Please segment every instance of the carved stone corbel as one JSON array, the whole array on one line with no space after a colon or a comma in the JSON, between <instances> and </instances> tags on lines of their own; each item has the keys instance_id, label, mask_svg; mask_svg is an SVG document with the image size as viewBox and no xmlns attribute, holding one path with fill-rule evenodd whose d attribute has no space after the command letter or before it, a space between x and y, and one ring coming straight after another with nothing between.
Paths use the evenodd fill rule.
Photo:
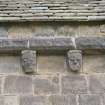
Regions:
<instances>
[{"instance_id":1,"label":"carved stone corbel","mask_svg":"<svg viewBox=\"0 0 105 105\"><path fill-rule=\"evenodd\" d=\"M23 69L25 73L31 73L36 72L36 67L37 63L36 58L36 51L32 50L24 50L21 52L21 56L22 68Z\"/></svg>"},{"instance_id":2,"label":"carved stone corbel","mask_svg":"<svg viewBox=\"0 0 105 105\"><path fill-rule=\"evenodd\" d=\"M74 72L79 72L81 70L82 66L82 52L79 50L69 50L67 53L67 60L66 58L67 62L68 69Z\"/></svg>"}]
</instances>

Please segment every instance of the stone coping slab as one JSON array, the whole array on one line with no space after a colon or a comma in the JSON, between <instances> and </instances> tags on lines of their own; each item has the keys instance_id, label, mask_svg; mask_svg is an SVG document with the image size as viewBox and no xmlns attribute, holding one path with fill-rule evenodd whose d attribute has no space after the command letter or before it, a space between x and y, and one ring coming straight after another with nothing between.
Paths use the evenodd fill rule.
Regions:
<instances>
[{"instance_id":1,"label":"stone coping slab","mask_svg":"<svg viewBox=\"0 0 105 105\"><path fill-rule=\"evenodd\" d=\"M80 37L76 38L72 37L36 37L38 38L28 39L0 39L0 52L7 52L7 53L16 51L19 52L17 51L28 50L34 50L40 53L41 52L45 51L46 53L52 51L56 53L58 52L62 53L62 51L75 50L80 50L85 52L86 50L86 52L91 51L93 51L94 54L96 51L96 50L99 51L104 51L105 49L105 37Z\"/></svg>"}]
</instances>

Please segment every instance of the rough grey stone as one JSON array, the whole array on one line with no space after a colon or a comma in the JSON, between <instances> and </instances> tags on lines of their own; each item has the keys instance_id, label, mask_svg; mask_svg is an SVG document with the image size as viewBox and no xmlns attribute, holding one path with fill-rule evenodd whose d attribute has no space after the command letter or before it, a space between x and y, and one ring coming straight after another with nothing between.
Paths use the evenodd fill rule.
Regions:
<instances>
[{"instance_id":1,"label":"rough grey stone","mask_svg":"<svg viewBox=\"0 0 105 105\"><path fill-rule=\"evenodd\" d=\"M83 93L87 93L87 86L86 81L84 76L78 75L65 75L67 76L62 76L62 93L65 94L69 94L73 93L74 94Z\"/></svg>"},{"instance_id":2,"label":"rough grey stone","mask_svg":"<svg viewBox=\"0 0 105 105\"><path fill-rule=\"evenodd\" d=\"M22 54L21 59L23 69L25 73L31 73L36 72L36 68L37 64L36 59L36 51L30 50L24 50L20 53Z\"/></svg>"},{"instance_id":3,"label":"rough grey stone","mask_svg":"<svg viewBox=\"0 0 105 105\"><path fill-rule=\"evenodd\" d=\"M24 97L20 97L20 104L18 105L47 105L46 97L44 96L22 96Z\"/></svg>"},{"instance_id":4,"label":"rough grey stone","mask_svg":"<svg viewBox=\"0 0 105 105\"><path fill-rule=\"evenodd\" d=\"M105 105L105 96L104 94L102 98L103 100L103 105Z\"/></svg>"},{"instance_id":5,"label":"rough grey stone","mask_svg":"<svg viewBox=\"0 0 105 105\"><path fill-rule=\"evenodd\" d=\"M1 95L2 87L2 77L0 77L0 93Z\"/></svg>"},{"instance_id":6,"label":"rough grey stone","mask_svg":"<svg viewBox=\"0 0 105 105\"><path fill-rule=\"evenodd\" d=\"M83 95L79 95L79 105L101 105L101 99L100 95L85 95L81 94Z\"/></svg>"},{"instance_id":7,"label":"rough grey stone","mask_svg":"<svg viewBox=\"0 0 105 105\"><path fill-rule=\"evenodd\" d=\"M82 64L82 54L80 53L83 53L79 50L69 50L67 53L67 61L66 59L68 67L68 68L72 71L76 72L81 70Z\"/></svg>"},{"instance_id":8,"label":"rough grey stone","mask_svg":"<svg viewBox=\"0 0 105 105\"><path fill-rule=\"evenodd\" d=\"M101 25L100 28L100 30L103 34L105 31L105 25Z\"/></svg>"},{"instance_id":9,"label":"rough grey stone","mask_svg":"<svg viewBox=\"0 0 105 105\"><path fill-rule=\"evenodd\" d=\"M76 105L77 104L76 101L76 96L74 95L61 96L57 95L53 95L49 97L50 104L53 105Z\"/></svg>"},{"instance_id":10,"label":"rough grey stone","mask_svg":"<svg viewBox=\"0 0 105 105\"><path fill-rule=\"evenodd\" d=\"M48 55L45 56L38 56L37 59L37 72L40 74L51 74L62 73L62 74L66 72L67 72L67 67L65 61L65 56L61 55L62 56L55 55L57 56L51 55L48 56Z\"/></svg>"},{"instance_id":11,"label":"rough grey stone","mask_svg":"<svg viewBox=\"0 0 105 105\"><path fill-rule=\"evenodd\" d=\"M76 43L77 49L87 50L85 49L90 50L95 50L93 49L97 50L96 49L102 50L105 49L105 38L103 37L80 37L76 39Z\"/></svg>"},{"instance_id":12,"label":"rough grey stone","mask_svg":"<svg viewBox=\"0 0 105 105\"><path fill-rule=\"evenodd\" d=\"M3 55L5 56L1 55L0 58L0 74L9 74L13 73L17 74L18 73L22 73L22 70L20 62L20 57L18 56L11 56Z\"/></svg>"},{"instance_id":13,"label":"rough grey stone","mask_svg":"<svg viewBox=\"0 0 105 105\"><path fill-rule=\"evenodd\" d=\"M6 77L4 83L4 93L7 94L31 94L32 92L32 81L31 77L25 76L18 76L10 75Z\"/></svg>"},{"instance_id":14,"label":"rough grey stone","mask_svg":"<svg viewBox=\"0 0 105 105\"><path fill-rule=\"evenodd\" d=\"M1 95L0 98L0 105L18 105L18 100L17 96L7 96Z\"/></svg>"},{"instance_id":15,"label":"rough grey stone","mask_svg":"<svg viewBox=\"0 0 105 105\"><path fill-rule=\"evenodd\" d=\"M39 95L43 95L44 94L45 95L50 94L54 94L59 93L59 81L58 76L53 76L49 75L51 76L46 75L44 76L35 76L33 83L34 85L34 93Z\"/></svg>"},{"instance_id":16,"label":"rough grey stone","mask_svg":"<svg viewBox=\"0 0 105 105\"><path fill-rule=\"evenodd\" d=\"M95 54L93 55L84 55L83 58L83 72L86 73L90 73L88 74L95 73L105 73L105 55L103 54L104 55L100 54Z\"/></svg>"},{"instance_id":17,"label":"rough grey stone","mask_svg":"<svg viewBox=\"0 0 105 105\"><path fill-rule=\"evenodd\" d=\"M5 39L8 35L7 29L4 25L4 27L0 26L0 37L4 37L3 38L5 37Z\"/></svg>"},{"instance_id":18,"label":"rough grey stone","mask_svg":"<svg viewBox=\"0 0 105 105\"><path fill-rule=\"evenodd\" d=\"M53 45L53 39L51 38L34 38L36 39L29 40L30 46L30 48L34 48L37 49L35 48L39 49L44 48L44 49L48 49L52 47Z\"/></svg>"},{"instance_id":19,"label":"rough grey stone","mask_svg":"<svg viewBox=\"0 0 105 105\"><path fill-rule=\"evenodd\" d=\"M103 75L93 75L89 76L89 89L91 93L104 93L105 91L105 76Z\"/></svg>"},{"instance_id":20,"label":"rough grey stone","mask_svg":"<svg viewBox=\"0 0 105 105\"><path fill-rule=\"evenodd\" d=\"M57 38L52 37L54 38L49 37L51 38L36 38L32 40L29 40L30 46L30 48L32 48L40 50L49 50L47 49L52 50L67 50L75 48L74 47L73 42L72 44L72 39L70 38L59 38L55 37Z\"/></svg>"},{"instance_id":21,"label":"rough grey stone","mask_svg":"<svg viewBox=\"0 0 105 105\"><path fill-rule=\"evenodd\" d=\"M60 38L54 38L53 45L54 46L56 46L54 47L60 49L60 47L62 47L61 50L63 48L67 49L70 48L74 48L74 46L71 38L70 37L68 38L66 37L62 38L58 37Z\"/></svg>"},{"instance_id":22,"label":"rough grey stone","mask_svg":"<svg viewBox=\"0 0 105 105\"><path fill-rule=\"evenodd\" d=\"M26 49L27 47L27 43L28 41L27 40L17 39L1 39L0 42L0 46L1 50L8 50L6 51L11 50L17 50Z\"/></svg>"}]
</instances>

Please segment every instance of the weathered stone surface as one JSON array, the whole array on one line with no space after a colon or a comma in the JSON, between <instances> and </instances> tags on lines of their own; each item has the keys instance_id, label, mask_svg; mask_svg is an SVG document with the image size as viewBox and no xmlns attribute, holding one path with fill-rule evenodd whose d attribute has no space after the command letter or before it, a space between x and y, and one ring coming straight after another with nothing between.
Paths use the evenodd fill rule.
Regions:
<instances>
[{"instance_id":1,"label":"weathered stone surface","mask_svg":"<svg viewBox=\"0 0 105 105\"><path fill-rule=\"evenodd\" d=\"M16 76L10 75L6 77L4 83L4 93L7 94L32 94L32 81L31 77L25 76Z\"/></svg>"},{"instance_id":2,"label":"weathered stone surface","mask_svg":"<svg viewBox=\"0 0 105 105\"><path fill-rule=\"evenodd\" d=\"M94 24L91 24L87 25L79 25L79 32L78 36L81 37L79 36L90 37L92 36L95 37L100 35L100 30L99 25Z\"/></svg>"},{"instance_id":3,"label":"weathered stone surface","mask_svg":"<svg viewBox=\"0 0 105 105\"><path fill-rule=\"evenodd\" d=\"M15 24L14 22L14 24L10 24L9 28L8 29L8 37L14 39L25 39L23 38L28 39L32 37L32 31L30 25L26 23L25 25L22 23Z\"/></svg>"},{"instance_id":4,"label":"weathered stone surface","mask_svg":"<svg viewBox=\"0 0 105 105\"><path fill-rule=\"evenodd\" d=\"M34 79L33 83L34 85L34 93L38 95L42 95L45 94L43 95L47 94L45 95L50 94L54 94L59 93L59 81L58 76L54 76L48 75L50 76L46 75L45 76L43 75L41 76L35 76Z\"/></svg>"},{"instance_id":5,"label":"weathered stone surface","mask_svg":"<svg viewBox=\"0 0 105 105\"><path fill-rule=\"evenodd\" d=\"M62 21L94 21L98 20L97 21L105 20L104 11L104 7L105 3L104 0L97 0L99 1L91 0L92 1L88 0L83 1L79 0L72 1L67 0L63 1L65 0L60 1L62 0L53 1L52 3L52 0L48 1L44 0L45 1L33 1L35 0L30 1L26 2L28 1L23 2L25 1L6 1L0 0L1 1L0 6L0 12L1 10L0 17L0 21L59 21L57 20Z\"/></svg>"},{"instance_id":6,"label":"weathered stone surface","mask_svg":"<svg viewBox=\"0 0 105 105\"><path fill-rule=\"evenodd\" d=\"M43 74L49 74L47 73L52 74L53 73L54 74L59 73L63 73L67 72L67 67L65 61L66 61L64 56L56 56L48 55L50 56L46 55L48 56L38 56L37 59L37 67L38 71L37 69L38 73Z\"/></svg>"},{"instance_id":7,"label":"weathered stone surface","mask_svg":"<svg viewBox=\"0 0 105 105\"><path fill-rule=\"evenodd\" d=\"M102 95L85 95L81 94L83 95L79 95L79 105L101 105L101 97L100 96Z\"/></svg>"},{"instance_id":8,"label":"weathered stone surface","mask_svg":"<svg viewBox=\"0 0 105 105\"><path fill-rule=\"evenodd\" d=\"M105 33L105 25L103 24L104 25L100 25L100 31L103 33Z\"/></svg>"},{"instance_id":9,"label":"weathered stone surface","mask_svg":"<svg viewBox=\"0 0 105 105\"><path fill-rule=\"evenodd\" d=\"M2 96L1 94L0 99L0 105L18 105L18 98L15 96Z\"/></svg>"},{"instance_id":10,"label":"weathered stone surface","mask_svg":"<svg viewBox=\"0 0 105 105\"><path fill-rule=\"evenodd\" d=\"M62 26L58 25L56 31L56 35L59 36L73 36L73 37L77 35L78 33L78 29L76 24L76 27L73 23L72 25L68 26L70 25L64 25Z\"/></svg>"},{"instance_id":11,"label":"weathered stone surface","mask_svg":"<svg viewBox=\"0 0 105 105\"><path fill-rule=\"evenodd\" d=\"M13 40L9 39L1 39L0 42L0 46L1 50L19 50L27 48L27 40L23 40L19 39L20 40L16 39Z\"/></svg>"},{"instance_id":12,"label":"weathered stone surface","mask_svg":"<svg viewBox=\"0 0 105 105\"><path fill-rule=\"evenodd\" d=\"M75 94L82 93L87 93L87 86L86 81L84 76L78 75L65 75L67 76L63 76L62 79L62 93L65 94L71 94L71 93Z\"/></svg>"},{"instance_id":13,"label":"weathered stone surface","mask_svg":"<svg viewBox=\"0 0 105 105\"><path fill-rule=\"evenodd\" d=\"M76 38L76 45L75 42L75 38L65 37L38 37L36 38L27 40L23 39L1 39L0 42L0 52L7 51L14 51L27 50L27 49L39 51L40 53L44 52L42 53L47 53L52 52L57 54L60 53L64 53L64 51L73 50L77 49L78 50L83 50L84 52L84 49L87 54L91 49L95 54L96 52L96 50L103 51L104 51L105 47L105 38L103 37L82 37ZM55 52L56 51L58 52Z\"/></svg>"},{"instance_id":14,"label":"weathered stone surface","mask_svg":"<svg viewBox=\"0 0 105 105\"><path fill-rule=\"evenodd\" d=\"M66 62L67 60L68 69L72 71L77 72L81 70L82 66L82 52L79 50L69 50L67 53L67 58Z\"/></svg>"},{"instance_id":15,"label":"weathered stone surface","mask_svg":"<svg viewBox=\"0 0 105 105\"><path fill-rule=\"evenodd\" d=\"M30 50L24 50L20 53L22 54L21 57L22 67L25 73L31 73L36 72L37 61L36 60L36 51Z\"/></svg>"},{"instance_id":16,"label":"weathered stone surface","mask_svg":"<svg viewBox=\"0 0 105 105\"><path fill-rule=\"evenodd\" d=\"M76 96L74 95L61 96L57 95L53 95L49 97L50 104L53 105L77 105L76 100Z\"/></svg>"},{"instance_id":17,"label":"weathered stone surface","mask_svg":"<svg viewBox=\"0 0 105 105\"><path fill-rule=\"evenodd\" d=\"M18 73L22 73L22 69L20 63L20 57L18 56L5 56L1 55L0 58L0 74L12 74L13 73L17 74Z\"/></svg>"},{"instance_id":18,"label":"weathered stone surface","mask_svg":"<svg viewBox=\"0 0 105 105\"><path fill-rule=\"evenodd\" d=\"M36 48L34 49L38 48L36 49L45 48L47 49L53 46L53 38L36 38L34 39L29 41L31 49L32 48Z\"/></svg>"},{"instance_id":19,"label":"weathered stone surface","mask_svg":"<svg viewBox=\"0 0 105 105\"><path fill-rule=\"evenodd\" d=\"M47 105L47 100L45 96L24 96L22 97L21 95L20 100L20 104L18 105Z\"/></svg>"},{"instance_id":20,"label":"weathered stone surface","mask_svg":"<svg viewBox=\"0 0 105 105\"><path fill-rule=\"evenodd\" d=\"M90 49L94 50L92 49L97 49L101 50L105 49L105 38L103 37L80 37L76 39L76 45L78 49L86 50L84 49L92 50Z\"/></svg>"},{"instance_id":21,"label":"weathered stone surface","mask_svg":"<svg viewBox=\"0 0 105 105\"><path fill-rule=\"evenodd\" d=\"M7 27L3 26L0 26L0 37L7 38L8 34L8 32Z\"/></svg>"},{"instance_id":22,"label":"weathered stone surface","mask_svg":"<svg viewBox=\"0 0 105 105\"><path fill-rule=\"evenodd\" d=\"M105 95L104 94L102 99L103 101L103 105L105 104Z\"/></svg>"},{"instance_id":23,"label":"weathered stone surface","mask_svg":"<svg viewBox=\"0 0 105 105\"><path fill-rule=\"evenodd\" d=\"M105 91L105 76L103 75L93 75L89 76L89 89L91 93L104 93Z\"/></svg>"},{"instance_id":24,"label":"weathered stone surface","mask_svg":"<svg viewBox=\"0 0 105 105\"><path fill-rule=\"evenodd\" d=\"M50 25L46 25L42 24L40 25L34 26L36 25L32 26L32 31L33 37L40 37L38 36L43 37L48 37L52 36L50 37L55 36L55 32L54 28Z\"/></svg>"},{"instance_id":25,"label":"weathered stone surface","mask_svg":"<svg viewBox=\"0 0 105 105\"><path fill-rule=\"evenodd\" d=\"M40 50L44 50L42 49L47 50L49 49L50 50L64 50L73 49L74 47L73 42L72 44L72 39L70 38L62 38L64 37L60 38L55 37L51 38L52 37L48 38L37 38L30 40L29 39L30 47L31 48Z\"/></svg>"},{"instance_id":26,"label":"weathered stone surface","mask_svg":"<svg viewBox=\"0 0 105 105\"><path fill-rule=\"evenodd\" d=\"M2 84L3 86L2 82L3 78L2 80L2 75L0 78L0 95L2 91Z\"/></svg>"},{"instance_id":27,"label":"weathered stone surface","mask_svg":"<svg viewBox=\"0 0 105 105\"><path fill-rule=\"evenodd\" d=\"M104 60L105 56L105 55L104 55L98 54L100 55L84 55L83 58L83 72L86 73L90 73L88 74L95 73L105 73L105 58Z\"/></svg>"}]
</instances>

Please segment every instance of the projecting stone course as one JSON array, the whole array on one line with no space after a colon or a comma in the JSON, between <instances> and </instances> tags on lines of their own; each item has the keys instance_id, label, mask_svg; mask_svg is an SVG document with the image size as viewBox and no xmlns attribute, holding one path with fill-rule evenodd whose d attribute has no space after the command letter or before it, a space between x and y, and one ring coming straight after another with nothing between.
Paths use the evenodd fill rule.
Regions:
<instances>
[{"instance_id":1,"label":"projecting stone course","mask_svg":"<svg viewBox=\"0 0 105 105\"><path fill-rule=\"evenodd\" d=\"M104 49L105 47L105 41L104 37L94 37L96 38L92 37L81 37L76 39L76 44L78 49L91 49L89 50L94 49Z\"/></svg>"}]
</instances>

